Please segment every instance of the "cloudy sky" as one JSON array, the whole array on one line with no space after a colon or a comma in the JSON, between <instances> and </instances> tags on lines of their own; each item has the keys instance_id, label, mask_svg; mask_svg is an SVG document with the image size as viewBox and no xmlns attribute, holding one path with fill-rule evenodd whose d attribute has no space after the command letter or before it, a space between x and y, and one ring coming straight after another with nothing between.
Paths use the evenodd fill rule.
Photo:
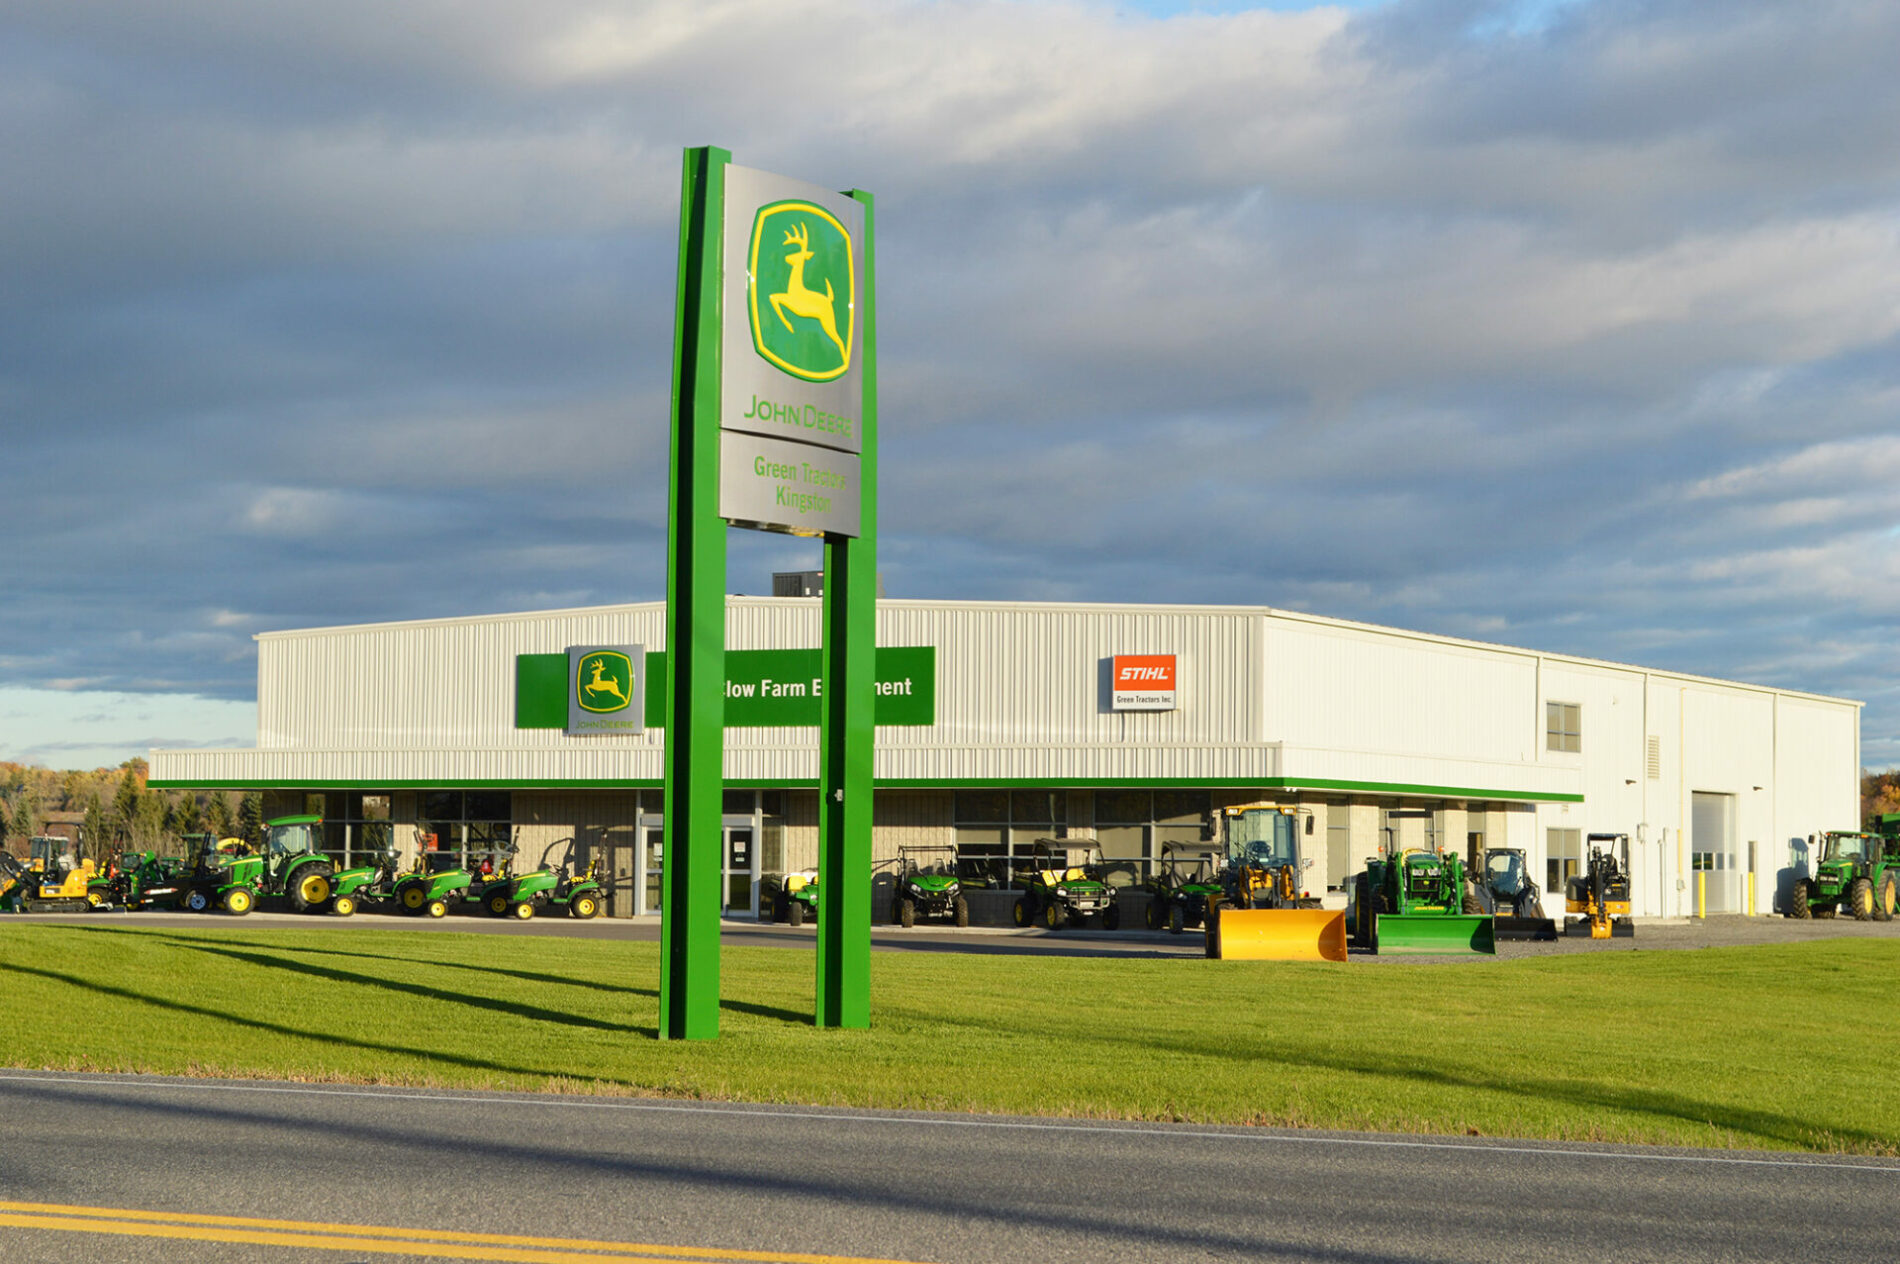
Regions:
<instances>
[{"instance_id":1,"label":"cloudy sky","mask_svg":"<svg viewBox=\"0 0 1900 1264\"><path fill-rule=\"evenodd\" d=\"M859 0L406 0L167 0L9 0L0 17L0 757L90 767L160 746L253 744L256 631L652 599L663 596L666 422L681 148L718 143L739 161L878 196L884 586L892 596L1266 604L1866 700L1864 763L1900 764L1900 14L1891 0L1398 0L1340 5ZM730 589L767 591L770 571L817 565L810 543L735 532Z\"/></svg>"}]
</instances>

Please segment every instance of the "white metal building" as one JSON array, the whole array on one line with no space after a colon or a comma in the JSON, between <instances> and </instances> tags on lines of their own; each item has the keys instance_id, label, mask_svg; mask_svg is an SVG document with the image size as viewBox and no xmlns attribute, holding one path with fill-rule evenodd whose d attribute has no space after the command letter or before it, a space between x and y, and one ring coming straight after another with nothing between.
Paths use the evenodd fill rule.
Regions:
<instances>
[{"instance_id":1,"label":"white metal building","mask_svg":"<svg viewBox=\"0 0 1900 1264\"><path fill-rule=\"evenodd\" d=\"M1153 857L1165 841L1198 841L1204 814L1223 804L1269 798L1312 811L1310 886L1342 902L1352 874L1383 846L1523 847L1548 893L1580 863L1588 832L1630 834L1638 915L1692 912L1696 871L1705 871L1710 912L1776 909L1817 830L1856 828L1861 703L1254 607L880 601L879 647L926 647L935 654L905 723L878 726L874 842L881 862L906 843L953 843L966 855L993 855L1045 835L1096 839L1109 856ZM260 636L257 749L153 751L151 784L172 788L265 789L270 813L319 805L335 849L358 852L427 832L443 846L480 851L513 837L528 861L557 839L574 838L621 877L615 915L656 912L662 864L661 732L571 736L561 727L528 726L525 664L580 646L664 646L662 603L272 633ZM760 879L816 863L816 727L731 727L726 751L728 902L733 911L757 910ZM818 645L821 613L815 598L728 598L729 650L788 650ZM1171 655L1178 670L1172 710L1115 710L1108 663L1117 655Z\"/></svg>"}]
</instances>

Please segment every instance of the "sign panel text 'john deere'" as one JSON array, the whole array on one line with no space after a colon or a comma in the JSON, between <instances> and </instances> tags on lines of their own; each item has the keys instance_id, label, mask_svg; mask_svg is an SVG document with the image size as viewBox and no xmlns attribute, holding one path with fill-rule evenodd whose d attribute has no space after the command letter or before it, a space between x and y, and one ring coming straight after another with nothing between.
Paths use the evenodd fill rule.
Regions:
<instances>
[{"instance_id":1,"label":"sign panel text 'john deere'","mask_svg":"<svg viewBox=\"0 0 1900 1264\"><path fill-rule=\"evenodd\" d=\"M736 524L799 534L856 537L860 528L860 456L863 446L862 289L865 277L862 203L799 181L729 164L726 169L723 227L720 516Z\"/></svg>"}]
</instances>

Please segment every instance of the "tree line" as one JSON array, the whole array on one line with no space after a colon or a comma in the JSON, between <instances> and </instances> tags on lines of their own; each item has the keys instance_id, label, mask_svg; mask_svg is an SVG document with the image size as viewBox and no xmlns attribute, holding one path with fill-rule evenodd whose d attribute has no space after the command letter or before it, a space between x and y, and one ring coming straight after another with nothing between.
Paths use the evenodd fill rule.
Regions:
<instances>
[{"instance_id":1,"label":"tree line","mask_svg":"<svg viewBox=\"0 0 1900 1264\"><path fill-rule=\"evenodd\" d=\"M201 832L262 842L263 804L260 792L153 790L147 784L148 766L143 758L133 758L114 768L60 771L11 762L0 762L0 848L22 855L30 838L47 832L49 814L83 815L80 831L89 855L102 859L109 852L126 849L183 855L182 836Z\"/></svg>"}]
</instances>

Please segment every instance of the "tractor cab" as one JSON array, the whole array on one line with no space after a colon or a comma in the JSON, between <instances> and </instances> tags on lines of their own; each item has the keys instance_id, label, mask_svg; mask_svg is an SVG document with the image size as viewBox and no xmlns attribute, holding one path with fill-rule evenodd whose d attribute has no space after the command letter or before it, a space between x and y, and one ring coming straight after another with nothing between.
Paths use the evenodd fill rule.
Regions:
<instances>
[{"instance_id":1,"label":"tractor cab","mask_svg":"<svg viewBox=\"0 0 1900 1264\"><path fill-rule=\"evenodd\" d=\"M268 823L265 850L274 871L287 858L299 856L320 850L319 832L322 822L321 816L297 816L276 819Z\"/></svg>"},{"instance_id":2,"label":"tractor cab","mask_svg":"<svg viewBox=\"0 0 1900 1264\"><path fill-rule=\"evenodd\" d=\"M49 880L62 879L81 863L81 850L78 843L65 837L41 835L30 838L28 868L49 876Z\"/></svg>"},{"instance_id":3,"label":"tractor cab","mask_svg":"<svg viewBox=\"0 0 1900 1264\"><path fill-rule=\"evenodd\" d=\"M1309 862L1301 857L1302 818L1310 830L1313 816L1294 807L1270 803L1257 803L1221 808L1217 818L1223 837L1225 866L1221 876L1227 904L1236 908L1318 908L1320 903L1303 890L1303 872Z\"/></svg>"}]
</instances>

